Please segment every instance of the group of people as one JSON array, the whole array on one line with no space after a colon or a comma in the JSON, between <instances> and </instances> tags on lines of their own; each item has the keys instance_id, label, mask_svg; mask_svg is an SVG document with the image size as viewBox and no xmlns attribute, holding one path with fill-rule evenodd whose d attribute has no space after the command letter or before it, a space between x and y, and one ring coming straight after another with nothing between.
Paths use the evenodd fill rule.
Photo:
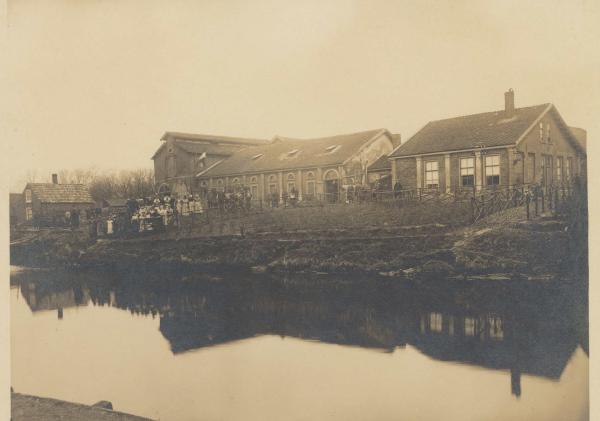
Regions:
<instances>
[{"instance_id":1,"label":"group of people","mask_svg":"<svg viewBox=\"0 0 600 421\"><path fill-rule=\"evenodd\" d=\"M206 199L209 209L218 209L221 211L228 211L241 209L242 210L248 210L251 208L252 196L250 188L242 185L243 186L237 186L232 189L228 189L224 191L220 191L214 188L210 189L206 194Z\"/></svg>"}]
</instances>

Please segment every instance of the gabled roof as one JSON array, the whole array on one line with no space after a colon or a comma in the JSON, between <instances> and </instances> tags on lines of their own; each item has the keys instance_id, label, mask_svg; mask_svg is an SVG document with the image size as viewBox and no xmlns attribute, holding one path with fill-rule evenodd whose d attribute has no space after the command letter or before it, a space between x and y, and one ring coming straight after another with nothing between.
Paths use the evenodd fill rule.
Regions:
<instances>
[{"instance_id":1,"label":"gabled roof","mask_svg":"<svg viewBox=\"0 0 600 421\"><path fill-rule=\"evenodd\" d=\"M374 171L391 170L391 163L389 159L388 155L383 155L380 157L370 165L368 166L367 171L370 172Z\"/></svg>"},{"instance_id":2,"label":"gabled roof","mask_svg":"<svg viewBox=\"0 0 600 421\"><path fill-rule=\"evenodd\" d=\"M42 183L28 183L25 189L30 189L35 196L43 203L94 203L87 186L82 184L64 184Z\"/></svg>"},{"instance_id":3,"label":"gabled roof","mask_svg":"<svg viewBox=\"0 0 600 421\"><path fill-rule=\"evenodd\" d=\"M349 134L311 139L298 139L276 136L268 145L249 147L238 151L217 165L206 170L198 175L208 177L286 170L292 170L297 168L318 167L340 165L355 154L367 143L384 134L389 134L386 129L373 130Z\"/></svg>"},{"instance_id":4,"label":"gabled roof","mask_svg":"<svg viewBox=\"0 0 600 421\"><path fill-rule=\"evenodd\" d=\"M440 152L510 145L515 144L531 127L536 120L553 108L553 104L542 104L528 107L516 108L512 117L507 118L504 110L477 114L446 119L430 122L407 141L390 154L391 157L398 157Z\"/></svg>"}]
</instances>

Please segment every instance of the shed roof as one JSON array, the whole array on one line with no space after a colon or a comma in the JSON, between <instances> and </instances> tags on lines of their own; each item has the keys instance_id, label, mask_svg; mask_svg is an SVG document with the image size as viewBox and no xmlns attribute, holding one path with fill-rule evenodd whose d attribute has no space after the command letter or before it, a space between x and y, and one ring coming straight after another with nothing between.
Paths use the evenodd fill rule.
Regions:
<instances>
[{"instance_id":1,"label":"shed roof","mask_svg":"<svg viewBox=\"0 0 600 421\"><path fill-rule=\"evenodd\" d=\"M264 144L270 142L266 139L245 138L205 134L197 134L178 132L165 132L160 140L166 140L170 138L180 140L200 141L219 144L231 144L254 145Z\"/></svg>"},{"instance_id":2,"label":"shed roof","mask_svg":"<svg viewBox=\"0 0 600 421\"><path fill-rule=\"evenodd\" d=\"M376 138L388 132L385 128L363 132L312 139L298 139L276 136L270 144L250 147L237 151L230 157L218 164L197 175L209 177L248 173L257 173L273 171L290 170L298 168L331 166L341 164L360 150L363 145Z\"/></svg>"},{"instance_id":3,"label":"shed roof","mask_svg":"<svg viewBox=\"0 0 600 421\"><path fill-rule=\"evenodd\" d=\"M80 184L64 184L42 183L29 183L25 188L31 190L33 195L39 199L43 203L94 203L88 188L86 185Z\"/></svg>"},{"instance_id":4,"label":"shed roof","mask_svg":"<svg viewBox=\"0 0 600 421\"><path fill-rule=\"evenodd\" d=\"M507 118L504 110L483 113L433 121L429 123L394 151L390 156L397 157L477 148L500 146L515 144L539 117L553 107L551 104L542 104L528 107L516 108L512 117Z\"/></svg>"},{"instance_id":5,"label":"shed roof","mask_svg":"<svg viewBox=\"0 0 600 421\"><path fill-rule=\"evenodd\" d=\"M370 165L367 169L368 172L377 171L387 170L391 170L391 163L389 159L388 155L383 155L380 157Z\"/></svg>"},{"instance_id":6,"label":"shed roof","mask_svg":"<svg viewBox=\"0 0 600 421\"><path fill-rule=\"evenodd\" d=\"M238 138L223 136L208 135L173 132L166 132L160 140L165 141L171 138L176 146L187 152L197 154L205 152L208 154L215 155L229 156L235 151L243 147L254 146L270 142L264 139L256 139ZM163 142L151 158L153 160L165 146L167 142Z\"/></svg>"}]
</instances>

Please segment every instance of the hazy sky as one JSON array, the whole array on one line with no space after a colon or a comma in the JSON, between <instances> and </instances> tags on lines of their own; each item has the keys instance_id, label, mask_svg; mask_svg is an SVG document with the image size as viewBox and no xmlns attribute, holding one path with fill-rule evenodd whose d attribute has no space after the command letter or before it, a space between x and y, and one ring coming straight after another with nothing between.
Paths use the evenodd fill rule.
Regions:
<instances>
[{"instance_id":1,"label":"hazy sky","mask_svg":"<svg viewBox=\"0 0 600 421\"><path fill-rule=\"evenodd\" d=\"M26 170L35 169L43 179L55 170L94 166L101 169L147 167L164 130L269 138L277 134L294 137L322 136L383 127L402 134L404 141L430 120L503 108L503 91L514 88L517 106L554 102L568 124L586 128L591 143L600 131L598 100L600 96L599 1L372 1L244 1L240 0L188 1L64 1L9 1L4 18L7 25L2 56L7 63L0 110L7 124L3 140L13 175L10 190L21 191Z\"/></svg>"}]
</instances>

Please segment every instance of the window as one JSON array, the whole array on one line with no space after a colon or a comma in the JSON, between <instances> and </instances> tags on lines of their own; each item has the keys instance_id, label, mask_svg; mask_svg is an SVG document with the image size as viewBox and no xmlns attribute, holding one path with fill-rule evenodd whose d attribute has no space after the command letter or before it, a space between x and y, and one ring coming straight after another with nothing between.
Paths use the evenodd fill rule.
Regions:
<instances>
[{"instance_id":1,"label":"window","mask_svg":"<svg viewBox=\"0 0 600 421\"><path fill-rule=\"evenodd\" d=\"M570 180L572 175L572 165L573 165L571 156L570 158L569 156L566 161L565 174L566 180Z\"/></svg>"},{"instance_id":2,"label":"window","mask_svg":"<svg viewBox=\"0 0 600 421\"><path fill-rule=\"evenodd\" d=\"M250 189L252 198L256 198L258 195L258 185L254 184L250 186Z\"/></svg>"},{"instance_id":3,"label":"window","mask_svg":"<svg viewBox=\"0 0 600 421\"><path fill-rule=\"evenodd\" d=\"M217 182L217 190L222 191L224 191L223 185L223 181L222 179L218 179Z\"/></svg>"},{"instance_id":4,"label":"window","mask_svg":"<svg viewBox=\"0 0 600 421\"><path fill-rule=\"evenodd\" d=\"M557 182L562 182L563 180L563 171L562 173L563 165L563 157L557 157L556 160L556 178Z\"/></svg>"},{"instance_id":5,"label":"window","mask_svg":"<svg viewBox=\"0 0 600 421\"><path fill-rule=\"evenodd\" d=\"M427 188L438 188L439 184L439 178L438 161L430 161L426 162L425 171L426 169L425 179Z\"/></svg>"},{"instance_id":6,"label":"window","mask_svg":"<svg viewBox=\"0 0 600 421\"><path fill-rule=\"evenodd\" d=\"M273 175L272 175L270 176L269 177L269 191L270 193L274 193L278 192L277 183L277 176Z\"/></svg>"},{"instance_id":7,"label":"window","mask_svg":"<svg viewBox=\"0 0 600 421\"><path fill-rule=\"evenodd\" d=\"M30 189L26 189L25 192L25 199L26 203L31 203L32 201L32 193Z\"/></svg>"},{"instance_id":8,"label":"window","mask_svg":"<svg viewBox=\"0 0 600 421\"><path fill-rule=\"evenodd\" d=\"M295 188L295 175L290 173L290 174L287 175L287 191L290 192Z\"/></svg>"},{"instance_id":9,"label":"window","mask_svg":"<svg viewBox=\"0 0 600 421\"><path fill-rule=\"evenodd\" d=\"M553 164L553 157L550 155L542 155L542 181L544 185L548 185L552 184L553 180L553 170L552 172Z\"/></svg>"},{"instance_id":10,"label":"window","mask_svg":"<svg viewBox=\"0 0 600 421\"><path fill-rule=\"evenodd\" d=\"M239 183L239 177L238 179L237 177L233 179L232 182L233 185L238 185Z\"/></svg>"},{"instance_id":11,"label":"window","mask_svg":"<svg viewBox=\"0 0 600 421\"><path fill-rule=\"evenodd\" d=\"M31 220L32 218L32 209L31 207L27 207L26 210L26 220Z\"/></svg>"},{"instance_id":12,"label":"window","mask_svg":"<svg viewBox=\"0 0 600 421\"><path fill-rule=\"evenodd\" d=\"M474 186L474 158L460 158L460 166L461 186Z\"/></svg>"},{"instance_id":13,"label":"window","mask_svg":"<svg viewBox=\"0 0 600 421\"><path fill-rule=\"evenodd\" d=\"M498 317L493 316L489 316L488 318L489 332L489 336L491 339L502 340L504 336L503 333L502 319Z\"/></svg>"},{"instance_id":14,"label":"window","mask_svg":"<svg viewBox=\"0 0 600 421\"><path fill-rule=\"evenodd\" d=\"M253 176L251 179L251 183L253 184L257 184L258 181L256 176Z\"/></svg>"},{"instance_id":15,"label":"window","mask_svg":"<svg viewBox=\"0 0 600 421\"><path fill-rule=\"evenodd\" d=\"M539 139L541 143L544 143L544 133L543 124L541 121L539 124Z\"/></svg>"},{"instance_id":16,"label":"window","mask_svg":"<svg viewBox=\"0 0 600 421\"><path fill-rule=\"evenodd\" d=\"M500 185L500 159L499 155L491 155L485 157L485 167L486 181L486 185Z\"/></svg>"},{"instance_id":17,"label":"window","mask_svg":"<svg viewBox=\"0 0 600 421\"><path fill-rule=\"evenodd\" d=\"M430 331L435 332L441 332L442 330L442 314L440 313L430 313Z\"/></svg>"},{"instance_id":18,"label":"window","mask_svg":"<svg viewBox=\"0 0 600 421\"><path fill-rule=\"evenodd\" d=\"M464 326L465 330L465 336L475 336L475 319L470 317L466 317L465 320Z\"/></svg>"},{"instance_id":19,"label":"window","mask_svg":"<svg viewBox=\"0 0 600 421\"><path fill-rule=\"evenodd\" d=\"M547 139L547 143L552 143L551 136L551 134L550 129L551 131L550 125L548 122L546 125Z\"/></svg>"}]
</instances>

